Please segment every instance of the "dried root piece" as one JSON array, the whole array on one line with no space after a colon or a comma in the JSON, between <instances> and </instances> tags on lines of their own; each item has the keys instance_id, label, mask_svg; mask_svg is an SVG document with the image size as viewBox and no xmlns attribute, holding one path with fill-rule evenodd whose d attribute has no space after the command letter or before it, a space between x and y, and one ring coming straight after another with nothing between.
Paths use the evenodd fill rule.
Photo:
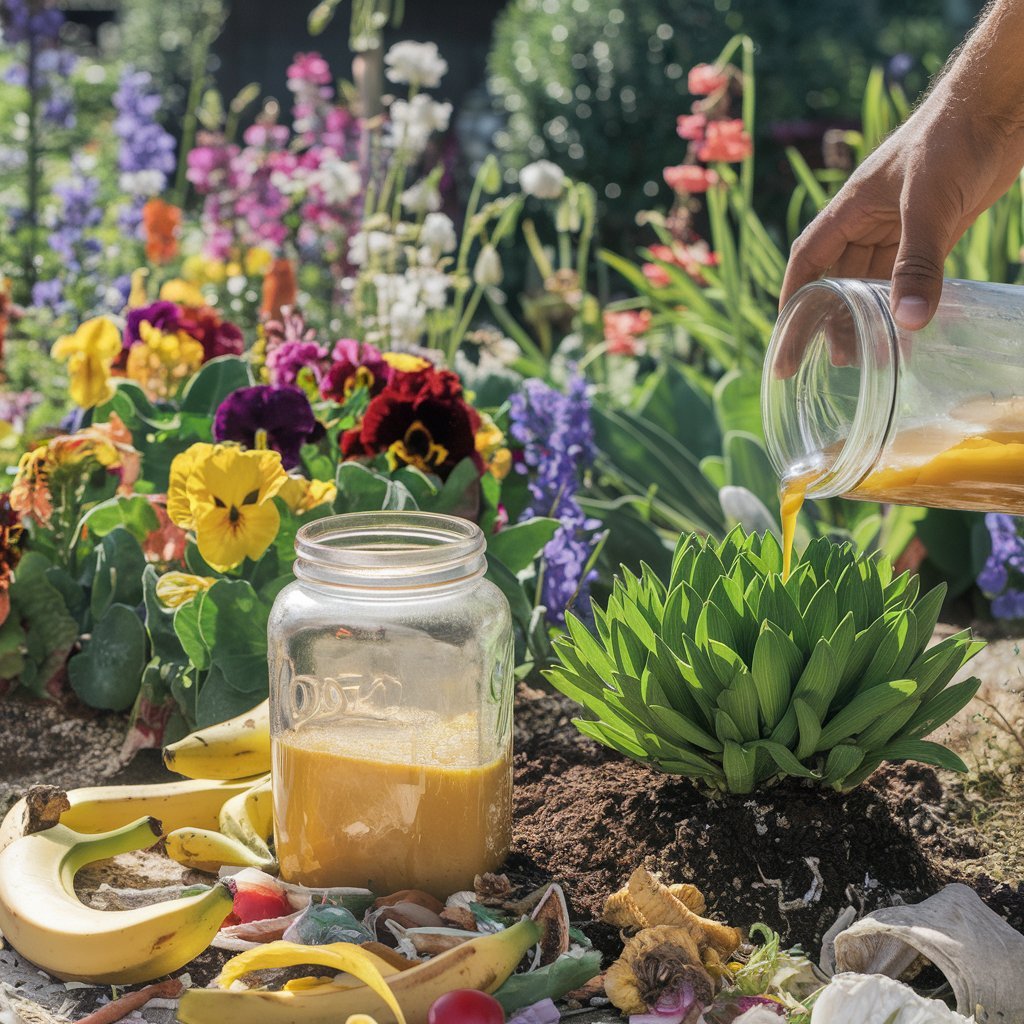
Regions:
<instances>
[{"instance_id":1,"label":"dried root piece","mask_svg":"<svg viewBox=\"0 0 1024 1024\"><path fill-rule=\"evenodd\" d=\"M742 937L738 930L695 914L649 871L639 866L631 875L627 888L644 918L652 925L672 925L687 929L700 948L704 949L709 946L723 957L727 957L739 946Z\"/></svg>"},{"instance_id":2,"label":"dried root piece","mask_svg":"<svg viewBox=\"0 0 1024 1024\"><path fill-rule=\"evenodd\" d=\"M623 1014L639 1014L648 1012L665 995L682 991L688 985L694 1001L704 1005L712 1001L716 988L715 982L702 963L699 949L688 928L663 925L644 929L627 941L622 955L608 970L605 976L605 990L608 997Z\"/></svg>"},{"instance_id":3,"label":"dried root piece","mask_svg":"<svg viewBox=\"0 0 1024 1024\"><path fill-rule=\"evenodd\" d=\"M609 896L605 903L602 916L604 922L622 930L637 929L647 927L648 923L627 888L623 888Z\"/></svg>"},{"instance_id":4,"label":"dried root piece","mask_svg":"<svg viewBox=\"0 0 1024 1024\"><path fill-rule=\"evenodd\" d=\"M706 909L706 901L700 890L694 885L683 883L668 885L669 892L695 914L702 915Z\"/></svg>"}]
</instances>

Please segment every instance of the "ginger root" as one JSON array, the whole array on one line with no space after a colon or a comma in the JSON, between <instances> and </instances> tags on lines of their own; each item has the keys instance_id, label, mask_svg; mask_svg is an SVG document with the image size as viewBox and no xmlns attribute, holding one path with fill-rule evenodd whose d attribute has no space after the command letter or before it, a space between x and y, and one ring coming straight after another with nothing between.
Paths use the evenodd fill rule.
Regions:
<instances>
[{"instance_id":1,"label":"ginger root","mask_svg":"<svg viewBox=\"0 0 1024 1024\"><path fill-rule=\"evenodd\" d=\"M605 976L605 993L623 1015L647 1013L664 995L678 991L686 985L691 987L695 999L706 1005L713 999L716 987L715 981L703 966L697 946L688 929L664 925L644 929L628 940L620 958L610 966Z\"/></svg>"},{"instance_id":2,"label":"ginger root","mask_svg":"<svg viewBox=\"0 0 1024 1024\"><path fill-rule=\"evenodd\" d=\"M623 954L608 970L605 985L608 996L620 1011L626 1014L647 1012L663 996L690 987L695 1001L709 1003L726 971L724 963L740 944L742 937L739 930L701 916L706 907L703 895L692 885L665 886L656 875L643 868L636 868L625 887L607 898L602 920L624 930L636 930L636 934L627 940Z\"/></svg>"}]
</instances>

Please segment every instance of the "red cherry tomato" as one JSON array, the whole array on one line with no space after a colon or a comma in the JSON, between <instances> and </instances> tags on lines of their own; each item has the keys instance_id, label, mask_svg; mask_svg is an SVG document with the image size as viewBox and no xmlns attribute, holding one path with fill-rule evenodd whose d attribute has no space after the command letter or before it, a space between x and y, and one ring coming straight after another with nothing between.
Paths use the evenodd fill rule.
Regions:
<instances>
[{"instance_id":1,"label":"red cherry tomato","mask_svg":"<svg viewBox=\"0 0 1024 1024\"><path fill-rule=\"evenodd\" d=\"M433 1003L428 1016L428 1024L505 1024L505 1014L499 1002L491 996L479 991L466 989L453 991L442 996Z\"/></svg>"},{"instance_id":2,"label":"red cherry tomato","mask_svg":"<svg viewBox=\"0 0 1024 1024\"><path fill-rule=\"evenodd\" d=\"M234 924L264 920L288 915L292 913L293 909L284 894L278 890L251 884L238 884L233 904L233 912L227 923Z\"/></svg>"}]
</instances>

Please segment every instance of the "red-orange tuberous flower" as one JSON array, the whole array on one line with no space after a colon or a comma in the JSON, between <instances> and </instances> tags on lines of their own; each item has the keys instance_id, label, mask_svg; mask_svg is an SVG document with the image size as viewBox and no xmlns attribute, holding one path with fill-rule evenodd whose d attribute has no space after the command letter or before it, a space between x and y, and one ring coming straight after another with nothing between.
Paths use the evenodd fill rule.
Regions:
<instances>
[{"instance_id":1,"label":"red-orange tuberous flower","mask_svg":"<svg viewBox=\"0 0 1024 1024\"><path fill-rule=\"evenodd\" d=\"M147 201L142 210L142 220L144 231L146 256L152 263L163 264L169 262L178 254L178 233L181 224L182 212L180 208L161 199L155 198Z\"/></svg>"}]
</instances>

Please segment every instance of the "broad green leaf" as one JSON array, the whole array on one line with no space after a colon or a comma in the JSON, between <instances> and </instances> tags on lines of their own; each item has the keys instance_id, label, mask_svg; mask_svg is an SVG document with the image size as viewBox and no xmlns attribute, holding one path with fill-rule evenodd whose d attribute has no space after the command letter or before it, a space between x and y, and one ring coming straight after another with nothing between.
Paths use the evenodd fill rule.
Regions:
<instances>
[{"instance_id":1,"label":"broad green leaf","mask_svg":"<svg viewBox=\"0 0 1024 1024\"><path fill-rule=\"evenodd\" d=\"M82 701L92 707L115 711L125 711L131 707L138 693L146 660L146 634L141 620L133 609L121 604L112 604L94 626L89 639L84 643L83 650L68 661L68 679L72 688Z\"/></svg>"},{"instance_id":2,"label":"broad green leaf","mask_svg":"<svg viewBox=\"0 0 1024 1024\"><path fill-rule=\"evenodd\" d=\"M969 769L960 757L952 751L938 743L919 739L899 739L878 752L878 756L887 761L912 760L934 765L948 770L964 773Z\"/></svg>"},{"instance_id":3,"label":"broad green leaf","mask_svg":"<svg viewBox=\"0 0 1024 1024\"><path fill-rule=\"evenodd\" d=\"M742 671L737 672L731 685L718 696L718 706L724 710L736 724L744 743L760 737L759 712L759 692L752 675L744 667Z\"/></svg>"},{"instance_id":4,"label":"broad green leaf","mask_svg":"<svg viewBox=\"0 0 1024 1024\"><path fill-rule=\"evenodd\" d=\"M750 745L751 747L764 751L768 754L783 773L790 776L808 778L817 778L816 774L801 763L788 748L779 743L768 740L760 740Z\"/></svg>"},{"instance_id":5,"label":"broad green leaf","mask_svg":"<svg viewBox=\"0 0 1024 1024\"><path fill-rule=\"evenodd\" d=\"M824 785L842 786L845 779L863 763L865 758L865 751L857 746L849 744L842 744L832 748L829 752L822 780Z\"/></svg>"},{"instance_id":6,"label":"broad green leaf","mask_svg":"<svg viewBox=\"0 0 1024 1024\"><path fill-rule=\"evenodd\" d=\"M191 377L182 395L181 402L181 411L212 417L228 394L240 388L252 386L254 382L250 365L246 360L236 356L222 356L212 359L204 364L196 374Z\"/></svg>"},{"instance_id":7,"label":"broad green leaf","mask_svg":"<svg viewBox=\"0 0 1024 1024\"><path fill-rule=\"evenodd\" d=\"M888 743L903 730L904 726L911 720L921 705L921 701L915 696L880 719L856 736L857 745L869 752L874 751Z\"/></svg>"},{"instance_id":8,"label":"broad green leaf","mask_svg":"<svg viewBox=\"0 0 1024 1024\"><path fill-rule=\"evenodd\" d=\"M825 724L817 747L818 751L826 750L864 730L878 718L890 712L915 693L917 684L912 680L894 680L862 692Z\"/></svg>"},{"instance_id":9,"label":"broad green leaf","mask_svg":"<svg viewBox=\"0 0 1024 1024\"><path fill-rule=\"evenodd\" d=\"M820 723L824 721L838 689L839 681L839 667L829 642L821 638L818 642L793 691L793 697L802 699L814 713Z\"/></svg>"},{"instance_id":10,"label":"broad green leaf","mask_svg":"<svg viewBox=\"0 0 1024 1024\"><path fill-rule=\"evenodd\" d=\"M679 741L689 743L703 750L713 753L720 753L722 749L722 743L694 722L670 707L658 705L652 705L651 710L662 720L667 734L671 737L677 737Z\"/></svg>"},{"instance_id":11,"label":"broad green leaf","mask_svg":"<svg viewBox=\"0 0 1024 1024\"><path fill-rule=\"evenodd\" d=\"M766 622L754 646L751 672L763 720L769 730L774 730L788 707L794 683L802 664L800 653L791 639L771 622Z\"/></svg>"},{"instance_id":12,"label":"broad green leaf","mask_svg":"<svg viewBox=\"0 0 1024 1024\"><path fill-rule=\"evenodd\" d=\"M737 742L729 741L725 743L723 754L723 768L730 792L737 794L745 794L751 792L754 787L756 764L756 755L754 751L746 748Z\"/></svg>"},{"instance_id":13,"label":"broad green leaf","mask_svg":"<svg viewBox=\"0 0 1024 1024\"><path fill-rule=\"evenodd\" d=\"M821 720L816 712L806 700L796 697L792 704L798 725L799 739L796 751L796 757L801 760L808 758L817 751L822 729Z\"/></svg>"},{"instance_id":14,"label":"broad green leaf","mask_svg":"<svg viewBox=\"0 0 1024 1024\"><path fill-rule=\"evenodd\" d=\"M919 711L907 722L904 734L910 738L923 738L947 722L964 708L976 695L981 684L979 678L971 677L965 681L949 686L933 695L921 706Z\"/></svg>"},{"instance_id":15,"label":"broad green leaf","mask_svg":"<svg viewBox=\"0 0 1024 1024\"><path fill-rule=\"evenodd\" d=\"M819 638L828 638L833 634L839 622L837 600L834 586L826 580L817 590L805 608L804 616L808 637L812 643L816 643Z\"/></svg>"}]
</instances>

